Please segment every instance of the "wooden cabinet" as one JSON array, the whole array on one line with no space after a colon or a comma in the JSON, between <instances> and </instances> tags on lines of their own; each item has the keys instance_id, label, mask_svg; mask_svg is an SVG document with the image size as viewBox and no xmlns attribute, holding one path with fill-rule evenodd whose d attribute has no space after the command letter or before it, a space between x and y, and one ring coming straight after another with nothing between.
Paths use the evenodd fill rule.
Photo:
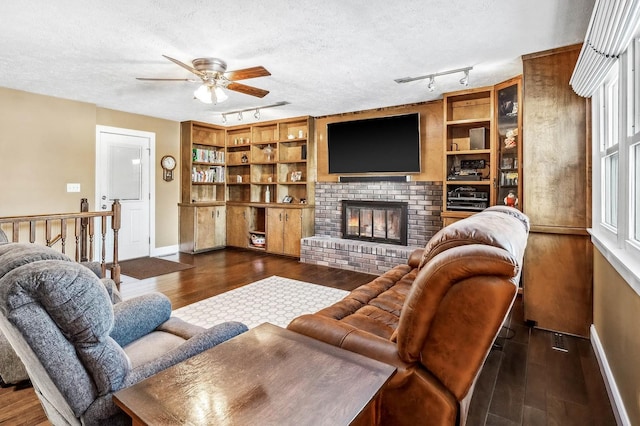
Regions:
<instances>
[{"instance_id":1,"label":"wooden cabinet","mask_svg":"<svg viewBox=\"0 0 640 426\"><path fill-rule=\"evenodd\" d=\"M523 56L523 95L525 107L523 111L523 211L532 221L523 270L524 306L525 319L540 328L587 337L592 323L593 250L587 230L591 225L590 149L591 145L588 132L590 107L587 99L578 97L568 84L581 49L579 45Z\"/></svg>"},{"instance_id":2,"label":"wooden cabinet","mask_svg":"<svg viewBox=\"0 0 640 426\"><path fill-rule=\"evenodd\" d=\"M180 224L180 251L193 253L218 248L223 248L226 244L226 211L224 206L207 206L181 205L179 210Z\"/></svg>"},{"instance_id":3,"label":"wooden cabinet","mask_svg":"<svg viewBox=\"0 0 640 426\"><path fill-rule=\"evenodd\" d=\"M226 177L225 162L225 128L217 126L191 121L181 123L181 202L179 206L179 250L185 252L196 252L224 247L226 243L226 224L224 203L225 199L225 181Z\"/></svg>"},{"instance_id":4,"label":"wooden cabinet","mask_svg":"<svg viewBox=\"0 0 640 426\"><path fill-rule=\"evenodd\" d=\"M181 123L181 175L182 193L180 207L180 251L195 252L227 245L255 249L293 256L300 256L300 238L313 235L313 216L314 186L316 178L315 147L313 140L313 121L310 116L236 126L227 128L193 121ZM267 225L269 214L284 218L282 224L274 221Z\"/></svg>"},{"instance_id":5,"label":"wooden cabinet","mask_svg":"<svg viewBox=\"0 0 640 426\"><path fill-rule=\"evenodd\" d=\"M300 250L301 238L312 235L310 234L313 219L311 210L302 208L267 208L267 224L266 229L267 233L266 248L268 252L278 254L293 256L300 256Z\"/></svg>"},{"instance_id":6,"label":"wooden cabinet","mask_svg":"<svg viewBox=\"0 0 640 426\"><path fill-rule=\"evenodd\" d=\"M443 208L442 217L444 227L450 223L484 209L495 199L493 183L495 178L495 169L492 165L494 156L494 87L483 87L444 94L443 102L444 112L444 167L445 173L443 193Z\"/></svg>"}]
</instances>

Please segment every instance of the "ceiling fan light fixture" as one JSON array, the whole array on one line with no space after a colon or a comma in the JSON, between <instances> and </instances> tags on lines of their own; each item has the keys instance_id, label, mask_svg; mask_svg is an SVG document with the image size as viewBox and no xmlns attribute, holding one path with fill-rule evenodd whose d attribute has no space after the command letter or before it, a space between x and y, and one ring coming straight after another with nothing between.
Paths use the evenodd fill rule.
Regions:
<instances>
[{"instance_id":1,"label":"ceiling fan light fixture","mask_svg":"<svg viewBox=\"0 0 640 426\"><path fill-rule=\"evenodd\" d=\"M194 92L194 96L203 103L210 104L213 102L213 98L212 94L211 87L205 84L203 84L195 91Z\"/></svg>"}]
</instances>

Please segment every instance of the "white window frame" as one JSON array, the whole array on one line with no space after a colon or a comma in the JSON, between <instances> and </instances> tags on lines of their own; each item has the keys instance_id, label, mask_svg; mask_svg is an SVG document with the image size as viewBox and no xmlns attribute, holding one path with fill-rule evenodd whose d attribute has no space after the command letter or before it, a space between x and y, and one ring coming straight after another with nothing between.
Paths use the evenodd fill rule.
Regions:
<instances>
[{"instance_id":1,"label":"white window frame","mask_svg":"<svg viewBox=\"0 0 640 426\"><path fill-rule=\"evenodd\" d=\"M640 58L640 30L614 66L618 67L605 80L592 98L593 136L592 146L593 166L593 205L592 218L593 226L590 230L594 244L598 249L640 296L640 242L633 239L635 229L634 218L635 200L639 197L640 183L635 180L640 174L640 170L635 170L633 150L640 141ZM604 221L605 182L604 158L618 152L617 227L612 227ZM612 76L617 75L618 83L618 111L617 144L607 139L612 133L608 126L611 122L607 102L612 93L606 93L612 82Z\"/></svg>"}]
</instances>

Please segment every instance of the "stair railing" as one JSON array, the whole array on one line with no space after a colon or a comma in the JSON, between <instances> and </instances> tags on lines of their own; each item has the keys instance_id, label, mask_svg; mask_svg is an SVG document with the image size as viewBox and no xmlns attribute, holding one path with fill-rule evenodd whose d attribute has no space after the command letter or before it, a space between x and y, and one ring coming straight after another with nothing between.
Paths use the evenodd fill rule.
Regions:
<instances>
[{"instance_id":1,"label":"stair railing","mask_svg":"<svg viewBox=\"0 0 640 426\"><path fill-rule=\"evenodd\" d=\"M107 267L106 258L106 241L109 224L113 232L113 260L109 265L111 277L119 288L120 282L120 266L118 262L118 234L121 224L121 205L119 200L114 200L111 211L98 211L92 212L88 211L88 205L86 199L82 199L80 212L74 213L68 213L5 217L0 217L0 229L4 230L10 242L21 242L21 228L28 228L28 242L33 243L39 242L49 247L53 247L59 243L61 253L66 254L69 230L72 226L73 242L75 246L75 261L79 262L94 259L94 252L96 228L96 222L98 222L101 242L100 264L103 278L106 274ZM37 230L44 228L44 236L38 235ZM2 224L11 224L10 226L2 227ZM54 230L59 233L54 236Z\"/></svg>"}]
</instances>

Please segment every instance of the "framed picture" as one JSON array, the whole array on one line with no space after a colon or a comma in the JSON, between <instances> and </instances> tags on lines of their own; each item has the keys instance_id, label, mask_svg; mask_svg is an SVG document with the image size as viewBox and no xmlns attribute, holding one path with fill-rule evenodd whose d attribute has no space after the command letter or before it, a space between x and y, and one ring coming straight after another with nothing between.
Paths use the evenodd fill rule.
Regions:
<instances>
[{"instance_id":1,"label":"framed picture","mask_svg":"<svg viewBox=\"0 0 640 426\"><path fill-rule=\"evenodd\" d=\"M291 196L287 195L285 197L284 195L282 202L285 203L291 203L293 199Z\"/></svg>"}]
</instances>

